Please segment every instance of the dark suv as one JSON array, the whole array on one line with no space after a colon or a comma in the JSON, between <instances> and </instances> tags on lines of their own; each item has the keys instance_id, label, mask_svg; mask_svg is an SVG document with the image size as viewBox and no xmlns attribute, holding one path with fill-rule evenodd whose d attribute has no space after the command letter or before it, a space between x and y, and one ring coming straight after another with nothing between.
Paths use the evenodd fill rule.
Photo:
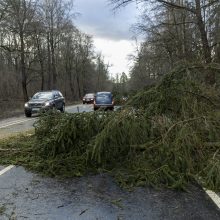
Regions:
<instances>
[{"instance_id":1,"label":"dark suv","mask_svg":"<svg viewBox=\"0 0 220 220\"><path fill-rule=\"evenodd\" d=\"M96 92L94 103L94 111L99 109L110 110L114 110L114 102L113 97L111 92L98 92L97 94Z\"/></svg>"},{"instance_id":2,"label":"dark suv","mask_svg":"<svg viewBox=\"0 0 220 220\"><path fill-rule=\"evenodd\" d=\"M93 93L90 93L86 94L83 98L83 104L86 104L84 103L89 104L90 104L94 102L94 98L95 94Z\"/></svg>"},{"instance_id":3,"label":"dark suv","mask_svg":"<svg viewBox=\"0 0 220 220\"><path fill-rule=\"evenodd\" d=\"M65 100L63 96L60 91L56 90L51 90L53 91L44 91L36 93L26 104L25 102L24 109L26 117L32 117L30 116L34 113L44 112L50 109L56 109L62 111L60 112L64 112L65 110Z\"/></svg>"}]
</instances>

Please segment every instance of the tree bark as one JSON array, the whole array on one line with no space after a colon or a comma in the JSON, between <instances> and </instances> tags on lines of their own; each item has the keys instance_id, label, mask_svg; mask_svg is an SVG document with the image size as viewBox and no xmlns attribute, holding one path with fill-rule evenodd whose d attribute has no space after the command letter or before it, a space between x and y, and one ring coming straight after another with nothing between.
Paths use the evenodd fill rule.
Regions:
<instances>
[{"instance_id":1,"label":"tree bark","mask_svg":"<svg viewBox=\"0 0 220 220\"><path fill-rule=\"evenodd\" d=\"M51 74L51 57L50 42L50 37L48 32L47 37L47 48L48 62L48 74L47 89L51 90L49 89L51 89L51 84L52 80L51 77L52 79Z\"/></svg>"},{"instance_id":2,"label":"tree bark","mask_svg":"<svg viewBox=\"0 0 220 220\"><path fill-rule=\"evenodd\" d=\"M208 42L207 32L206 31L204 22L202 16L201 5L200 0L195 0L196 4L196 12L197 24L200 32L202 44L203 51L205 62L208 64L212 62L211 51L211 49ZM206 83L212 85L214 84L216 80L215 79L215 73L213 72L208 72L206 75Z\"/></svg>"},{"instance_id":3,"label":"tree bark","mask_svg":"<svg viewBox=\"0 0 220 220\"><path fill-rule=\"evenodd\" d=\"M201 5L200 0L195 0L196 4L196 12L197 24L200 32L202 44L204 56L206 63L210 63L212 61L211 54L211 50L208 42L207 33L205 29L205 25L202 17Z\"/></svg>"},{"instance_id":4,"label":"tree bark","mask_svg":"<svg viewBox=\"0 0 220 220\"><path fill-rule=\"evenodd\" d=\"M20 33L21 49L21 53L20 51L21 59L21 71L22 81L22 85L23 97L25 102L28 101L27 85L26 69L25 64L25 56L24 41L23 30L20 30L20 31L19 35Z\"/></svg>"},{"instance_id":5,"label":"tree bark","mask_svg":"<svg viewBox=\"0 0 220 220\"><path fill-rule=\"evenodd\" d=\"M50 20L51 24L50 22L51 27L50 34L50 44L51 52L52 64L51 62L52 66L52 74L53 78L52 83L52 88L55 89L56 89L57 85L57 76L56 67L55 56L54 35L54 26L53 11L51 11L50 19L52 20Z\"/></svg>"},{"instance_id":6,"label":"tree bark","mask_svg":"<svg viewBox=\"0 0 220 220\"><path fill-rule=\"evenodd\" d=\"M69 56L69 59L67 55L66 59L65 63L66 61L65 69L66 67L66 75L68 76L70 89L71 91L71 96L74 97L74 87L73 83L72 74L71 69L72 71L72 66L71 62L72 62Z\"/></svg>"},{"instance_id":7,"label":"tree bark","mask_svg":"<svg viewBox=\"0 0 220 220\"><path fill-rule=\"evenodd\" d=\"M37 48L38 52L38 58L40 65L41 82L41 91L45 90L44 89L45 78L44 75L44 63L42 55L41 48L40 44L39 39L40 38L36 37Z\"/></svg>"}]
</instances>

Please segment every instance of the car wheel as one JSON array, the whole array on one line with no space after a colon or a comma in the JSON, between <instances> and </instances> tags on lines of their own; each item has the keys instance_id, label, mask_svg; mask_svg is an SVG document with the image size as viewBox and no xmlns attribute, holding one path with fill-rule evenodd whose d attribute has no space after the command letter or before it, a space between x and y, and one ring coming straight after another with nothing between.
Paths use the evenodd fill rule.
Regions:
<instances>
[{"instance_id":1,"label":"car wheel","mask_svg":"<svg viewBox=\"0 0 220 220\"><path fill-rule=\"evenodd\" d=\"M63 102L62 108L60 110L63 114L65 111L65 104Z\"/></svg>"},{"instance_id":2,"label":"car wheel","mask_svg":"<svg viewBox=\"0 0 220 220\"><path fill-rule=\"evenodd\" d=\"M31 112L25 112L25 116L27 117L31 117L32 116Z\"/></svg>"}]
</instances>

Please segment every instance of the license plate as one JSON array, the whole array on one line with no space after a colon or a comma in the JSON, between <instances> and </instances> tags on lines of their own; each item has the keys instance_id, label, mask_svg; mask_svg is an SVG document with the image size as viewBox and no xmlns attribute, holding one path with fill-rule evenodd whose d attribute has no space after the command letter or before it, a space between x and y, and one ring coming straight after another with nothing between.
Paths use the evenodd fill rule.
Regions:
<instances>
[{"instance_id":1,"label":"license plate","mask_svg":"<svg viewBox=\"0 0 220 220\"><path fill-rule=\"evenodd\" d=\"M39 111L41 109L39 108L32 108L32 111Z\"/></svg>"}]
</instances>

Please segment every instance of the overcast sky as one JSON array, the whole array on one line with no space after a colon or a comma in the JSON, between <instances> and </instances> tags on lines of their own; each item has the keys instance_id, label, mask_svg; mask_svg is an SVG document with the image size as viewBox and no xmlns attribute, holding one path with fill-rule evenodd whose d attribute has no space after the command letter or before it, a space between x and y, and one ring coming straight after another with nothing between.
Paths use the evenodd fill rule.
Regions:
<instances>
[{"instance_id":1,"label":"overcast sky","mask_svg":"<svg viewBox=\"0 0 220 220\"><path fill-rule=\"evenodd\" d=\"M132 4L115 12L112 10L113 6L109 4L109 0L75 0L75 11L80 14L76 19L75 23L80 30L88 34L93 36L95 46L97 51L102 52L105 58L105 62L111 64L110 72L113 76L117 73L125 72L128 73L129 66L127 65L130 63L127 58L127 56L135 51L135 42L131 40L133 35L130 30L131 26L137 21L139 11L136 6Z\"/></svg>"}]
</instances>

